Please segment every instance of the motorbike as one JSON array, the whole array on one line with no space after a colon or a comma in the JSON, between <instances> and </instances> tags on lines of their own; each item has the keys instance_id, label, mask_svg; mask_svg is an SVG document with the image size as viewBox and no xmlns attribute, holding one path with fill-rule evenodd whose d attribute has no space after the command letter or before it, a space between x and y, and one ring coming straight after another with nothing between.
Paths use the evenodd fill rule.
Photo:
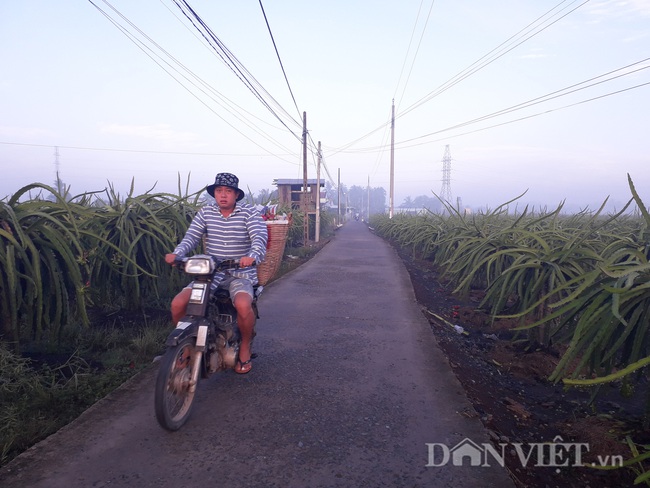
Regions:
<instances>
[{"instance_id":1,"label":"motorbike","mask_svg":"<svg viewBox=\"0 0 650 488\"><path fill-rule=\"evenodd\" d=\"M241 338L237 323L237 313L226 289L217 288L216 292L211 293L211 285L214 274L220 271L227 271L239 268L239 260L220 260L212 256L203 254L175 259L174 265L193 277L191 292L186 314L177 324L166 340L166 349L161 359L155 387L155 409L156 417L160 425L167 430L174 431L183 426L190 416L200 378L205 379L220 371L234 369L237 362ZM257 299L262 292L263 286L254 286L253 311L258 319Z\"/></svg>"}]
</instances>

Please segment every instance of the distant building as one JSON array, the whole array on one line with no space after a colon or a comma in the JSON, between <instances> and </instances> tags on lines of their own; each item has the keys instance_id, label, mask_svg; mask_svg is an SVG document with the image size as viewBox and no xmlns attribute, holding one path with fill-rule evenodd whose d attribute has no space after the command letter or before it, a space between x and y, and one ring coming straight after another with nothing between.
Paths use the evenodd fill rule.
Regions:
<instances>
[{"instance_id":1,"label":"distant building","mask_svg":"<svg viewBox=\"0 0 650 488\"><path fill-rule=\"evenodd\" d=\"M306 208L308 214L315 214L316 210L316 197L320 193L321 205L324 201L325 197L325 182L321 180L320 187L321 192L317 192L317 179L308 179L307 184L307 192L303 194L303 185L304 181L301 179L277 179L272 182L278 189L278 197L280 205L289 205L295 209L302 209L303 198L306 198Z\"/></svg>"},{"instance_id":2,"label":"distant building","mask_svg":"<svg viewBox=\"0 0 650 488\"><path fill-rule=\"evenodd\" d=\"M305 237L307 240L316 238L316 208L317 198L320 198L321 209L326 202L326 195L325 182L321 180L319 192L316 179L307 179L307 191L303 193L303 179L277 179L272 182L278 189L278 195L279 205L284 206L289 206L293 209L301 211L306 211L307 217L308 233Z\"/></svg>"}]
</instances>

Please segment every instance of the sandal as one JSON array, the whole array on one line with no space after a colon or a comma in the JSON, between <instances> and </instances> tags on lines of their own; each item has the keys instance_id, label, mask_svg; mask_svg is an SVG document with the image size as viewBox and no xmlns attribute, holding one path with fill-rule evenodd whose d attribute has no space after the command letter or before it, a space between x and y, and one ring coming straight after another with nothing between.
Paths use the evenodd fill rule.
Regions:
<instances>
[{"instance_id":1,"label":"sandal","mask_svg":"<svg viewBox=\"0 0 650 488\"><path fill-rule=\"evenodd\" d=\"M251 356L247 361L241 362L243 361L238 360L235 367L235 372L239 374L245 374L249 372L252 368L252 361L253 357Z\"/></svg>"}]
</instances>

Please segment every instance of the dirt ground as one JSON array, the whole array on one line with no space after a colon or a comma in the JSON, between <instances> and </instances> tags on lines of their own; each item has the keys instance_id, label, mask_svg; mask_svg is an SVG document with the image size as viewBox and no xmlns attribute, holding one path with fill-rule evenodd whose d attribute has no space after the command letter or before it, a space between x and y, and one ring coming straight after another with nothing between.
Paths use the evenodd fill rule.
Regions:
<instances>
[{"instance_id":1,"label":"dirt ground","mask_svg":"<svg viewBox=\"0 0 650 488\"><path fill-rule=\"evenodd\" d=\"M489 315L477 309L479 295L462 301L452 295L448 286L440 281L439 276L428 262L415 259L406 252L398 250L411 276L417 299L430 323L435 337L487 429L494 445L505 443L509 446L518 443L528 446L534 443L588 443L588 452L583 451L582 461L588 464L611 464L618 454L625 460L633 456L624 441L627 433L638 443L650 444L650 433L641 429L642 394L629 399L622 397L617 389L610 387L593 405L589 405L590 391L565 390L561 384L553 384L546 380L559 360L559 353L552 351L526 352L512 343L512 325L504 321L491 324ZM563 460L569 460L569 466L532 466L540 463L531 461L526 468L511 448L512 455L506 455L506 465L518 487L615 487L632 486L635 475L629 468L609 470L573 466L575 460L572 455L565 455ZM461 325L466 333L458 333L452 325Z\"/></svg>"}]
</instances>

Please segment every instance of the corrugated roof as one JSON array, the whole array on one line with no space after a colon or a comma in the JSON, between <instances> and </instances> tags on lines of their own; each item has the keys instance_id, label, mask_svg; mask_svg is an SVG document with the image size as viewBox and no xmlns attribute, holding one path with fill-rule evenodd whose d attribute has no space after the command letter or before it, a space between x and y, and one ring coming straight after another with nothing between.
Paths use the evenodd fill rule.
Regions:
<instances>
[{"instance_id":1,"label":"corrugated roof","mask_svg":"<svg viewBox=\"0 0 650 488\"><path fill-rule=\"evenodd\" d=\"M276 185L302 185L305 181L302 179L279 179L274 179L273 184ZM307 182L308 185L317 185L317 179L313 179L308 179ZM320 185L325 187L325 181L321 179Z\"/></svg>"}]
</instances>

